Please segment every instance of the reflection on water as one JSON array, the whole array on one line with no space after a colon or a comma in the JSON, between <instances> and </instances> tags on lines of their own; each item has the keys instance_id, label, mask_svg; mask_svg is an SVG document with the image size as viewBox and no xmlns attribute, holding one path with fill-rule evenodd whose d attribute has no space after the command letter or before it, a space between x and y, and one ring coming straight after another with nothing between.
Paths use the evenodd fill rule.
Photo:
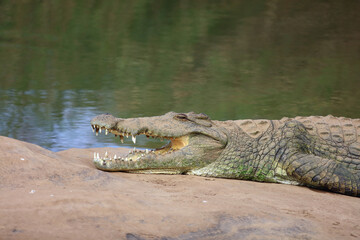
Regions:
<instances>
[{"instance_id":1,"label":"reflection on water","mask_svg":"<svg viewBox=\"0 0 360 240\"><path fill-rule=\"evenodd\" d=\"M44 90L19 91L9 90L7 91L0 91L1 95L0 99L3 104L0 126L2 133L1 135L23 140L28 142L32 142L50 149L57 150L62 150L77 147L77 148L98 147L97 141L101 142L101 146L116 147L120 144L120 139L115 140L109 136L100 135L97 137L92 133L90 125L90 119L96 115L102 113L93 106L97 105L96 100L92 97L103 92L90 90L49 92ZM142 137L137 137L137 146L144 147L159 147L165 143L150 139L146 140ZM131 139L125 139L125 143L120 145L129 147L133 145ZM106 96L106 91L102 93Z\"/></svg>"},{"instance_id":2,"label":"reflection on water","mask_svg":"<svg viewBox=\"0 0 360 240\"><path fill-rule=\"evenodd\" d=\"M170 111L184 112L193 111L206 113L214 119L267 118L280 118L284 116L332 114L360 118L360 30L360 1L298 1L290 2L285 0L263 1L120 1L34 1L0 1L0 134L38 144L52 150L59 150L74 147L89 147L116 146L118 141L109 137L93 137L89 123L90 119L97 114L108 112L120 117L131 117L157 115ZM139 139L144 146L150 146Z\"/></svg>"}]
</instances>

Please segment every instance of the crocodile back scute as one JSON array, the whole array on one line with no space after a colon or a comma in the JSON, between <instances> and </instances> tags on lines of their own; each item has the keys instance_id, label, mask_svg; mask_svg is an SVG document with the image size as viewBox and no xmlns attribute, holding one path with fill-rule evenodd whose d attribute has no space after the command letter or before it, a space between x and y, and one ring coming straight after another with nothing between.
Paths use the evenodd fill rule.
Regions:
<instances>
[{"instance_id":1,"label":"crocodile back scute","mask_svg":"<svg viewBox=\"0 0 360 240\"><path fill-rule=\"evenodd\" d=\"M339 144L350 145L354 143L360 143L360 119L354 119L342 117L335 117L331 115L326 116L317 116L301 117L289 118L285 117L280 120L254 119L246 119L242 120L230 121L236 123L249 137L256 138L260 136L271 127L273 122L275 129L281 126L287 122L295 120L303 124L306 129L310 134L321 138L321 139Z\"/></svg>"},{"instance_id":2,"label":"crocodile back scute","mask_svg":"<svg viewBox=\"0 0 360 240\"><path fill-rule=\"evenodd\" d=\"M233 121L236 125L240 127L249 137L253 138L257 138L263 134L271 125L272 120L262 119L254 119L256 120L250 119L246 119L244 120L239 120Z\"/></svg>"},{"instance_id":3,"label":"crocodile back scute","mask_svg":"<svg viewBox=\"0 0 360 240\"><path fill-rule=\"evenodd\" d=\"M358 144L360 141L360 119L354 119L342 117L336 117L329 115L324 117L320 116L300 117L296 117L290 120L289 118L280 120L280 121L284 121L295 120L300 122L304 125L306 129L311 135L315 135L319 137L324 140L346 145L350 145L357 142Z\"/></svg>"}]
</instances>

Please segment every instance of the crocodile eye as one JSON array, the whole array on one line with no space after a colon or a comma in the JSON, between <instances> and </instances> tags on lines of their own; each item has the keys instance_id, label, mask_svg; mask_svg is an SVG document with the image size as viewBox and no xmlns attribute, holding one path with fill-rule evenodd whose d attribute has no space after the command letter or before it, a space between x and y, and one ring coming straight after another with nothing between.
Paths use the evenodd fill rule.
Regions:
<instances>
[{"instance_id":1,"label":"crocodile eye","mask_svg":"<svg viewBox=\"0 0 360 240\"><path fill-rule=\"evenodd\" d=\"M189 120L185 114L179 114L175 116L174 117L174 118L179 120L184 121Z\"/></svg>"}]
</instances>

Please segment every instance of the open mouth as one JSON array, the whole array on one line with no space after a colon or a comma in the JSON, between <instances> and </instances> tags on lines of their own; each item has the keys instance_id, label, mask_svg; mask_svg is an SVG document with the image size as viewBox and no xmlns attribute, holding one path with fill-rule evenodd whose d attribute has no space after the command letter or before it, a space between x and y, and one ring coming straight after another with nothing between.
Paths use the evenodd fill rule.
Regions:
<instances>
[{"instance_id":1,"label":"open mouth","mask_svg":"<svg viewBox=\"0 0 360 240\"><path fill-rule=\"evenodd\" d=\"M100 133L105 133L106 136L110 133L115 135L115 137L119 137L123 144L125 136L127 138L131 137L134 144L136 144L136 136L140 135L144 135L148 138L152 138L162 140L160 141L165 141L165 145L159 148L155 149L151 149L139 150L135 148L129 151L127 155L122 157L114 155L115 156L108 156L107 151L103 157L98 153L94 153L94 160L103 160L105 165L107 160L111 160L129 162L135 162L146 158L160 156L170 154L180 150L185 147L189 144L189 136L187 135L178 137L159 135L147 129L141 131L133 135L129 131L125 130L113 129L109 129L103 126L96 125L92 125L93 132L95 132L96 136Z\"/></svg>"}]
</instances>

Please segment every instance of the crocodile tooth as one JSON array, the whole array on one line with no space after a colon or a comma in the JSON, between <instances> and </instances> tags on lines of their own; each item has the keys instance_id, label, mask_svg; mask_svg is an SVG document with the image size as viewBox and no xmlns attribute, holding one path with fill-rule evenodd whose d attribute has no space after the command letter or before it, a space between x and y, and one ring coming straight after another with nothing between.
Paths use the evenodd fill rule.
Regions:
<instances>
[{"instance_id":1,"label":"crocodile tooth","mask_svg":"<svg viewBox=\"0 0 360 240\"><path fill-rule=\"evenodd\" d=\"M132 140L135 145L136 143L136 136L133 136L132 134Z\"/></svg>"},{"instance_id":2,"label":"crocodile tooth","mask_svg":"<svg viewBox=\"0 0 360 240\"><path fill-rule=\"evenodd\" d=\"M124 143L124 136L120 135L121 144L122 143Z\"/></svg>"},{"instance_id":3,"label":"crocodile tooth","mask_svg":"<svg viewBox=\"0 0 360 240\"><path fill-rule=\"evenodd\" d=\"M100 159L99 154L100 153L97 153L96 158L99 159Z\"/></svg>"},{"instance_id":4,"label":"crocodile tooth","mask_svg":"<svg viewBox=\"0 0 360 240\"><path fill-rule=\"evenodd\" d=\"M117 159L116 153L114 156L114 160Z\"/></svg>"},{"instance_id":5,"label":"crocodile tooth","mask_svg":"<svg viewBox=\"0 0 360 240\"><path fill-rule=\"evenodd\" d=\"M147 148L145 152L146 152L147 155L149 152L149 150Z\"/></svg>"},{"instance_id":6,"label":"crocodile tooth","mask_svg":"<svg viewBox=\"0 0 360 240\"><path fill-rule=\"evenodd\" d=\"M106 159L108 156L108 152L106 150L105 157Z\"/></svg>"},{"instance_id":7,"label":"crocodile tooth","mask_svg":"<svg viewBox=\"0 0 360 240\"><path fill-rule=\"evenodd\" d=\"M100 134L102 131L101 126L99 129Z\"/></svg>"},{"instance_id":8,"label":"crocodile tooth","mask_svg":"<svg viewBox=\"0 0 360 240\"><path fill-rule=\"evenodd\" d=\"M96 153L94 151L94 161L96 158Z\"/></svg>"},{"instance_id":9,"label":"crocodile tooth","mask_svg":"<svg viewBox=\"0 0 360 240\"><path fill-rule=\"evenodd\" d=\"M108 135L108 129L105 130L105 135Z\"/></svg>"}]
</instances>

